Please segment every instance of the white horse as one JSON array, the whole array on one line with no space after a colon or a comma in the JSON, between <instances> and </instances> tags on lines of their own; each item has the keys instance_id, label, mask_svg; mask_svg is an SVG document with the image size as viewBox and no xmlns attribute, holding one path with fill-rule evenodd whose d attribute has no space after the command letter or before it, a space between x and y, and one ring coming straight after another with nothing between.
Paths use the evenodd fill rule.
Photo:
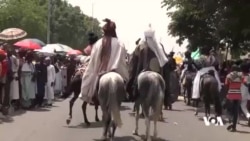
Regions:
<instances>
[{"instance_id":1,"label":"white horse","mask_svg":"<svg viewBox=\"0 0 250 141\"><path fill-rule=\"evenodd\" d=\"M139 97L136 101L135 103L136 117L136 126L133 134L138 136L138 131L139 111L140 105L142 106L142 110L145 117L146 131L146 140L149 141L151 140L150 135L150 121L152 116L154 123L154 138L158 137L157 136L157 122L162 112L162 108L164 97L165 86L165 82L161 75L155 72L150 71L146 71L141 73L140 73L138 77L138 85ZM151 112L150 114L150 110L151 108Z\"/></svg>"},{"instance_id":2,"label":"white horse","mask_svg":"<svg viewBox=\"0 0 250 141\"><path fill-rule=\"evenodd\" d=\"M122 122L120 114L120 108L122 100L125 98L126 94L125 86L123 78L118 73L114 72L108 72L101 76L99 82L98 97L99 101L103 114L104 130L102 139L105 140L109 137L107 137L108 132L110 137L111 141L113 140L116 128L122 126ZM111 126L113 130L111 131Z\"/></svg>"}]
</instances>

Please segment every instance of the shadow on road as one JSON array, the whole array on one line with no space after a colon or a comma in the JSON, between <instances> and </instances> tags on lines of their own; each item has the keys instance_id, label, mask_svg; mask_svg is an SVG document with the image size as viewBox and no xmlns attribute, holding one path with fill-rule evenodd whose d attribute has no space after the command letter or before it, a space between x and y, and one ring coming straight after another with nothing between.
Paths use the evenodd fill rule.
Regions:
<instances>
[{"instance_id":1,"label":"shadow on road","mask_svg":"<svg viewBox=\"0 0 250 141\"><path fill-rule=\"evenodd\" d=\"M163 116L163 120L158 120L158 122L167 123L169 122L165 121L168 119L164 117ZM135 113L129 113L130 116L135 118ZM139 118L141 119L145 119L141 114Z\"/></svg>"},{"instance_id":2,"label":"shadow on road","mask_svg":"<svg viewBox=\"0 0 250 141\"><path fill-rule=\"evenodd\" d=\"M152 140L155 141L169 141L169 140L158 137L155 139L152 138L152 136L151 136ZM140 135L141 140L143 140L147 137L145 135Z\"/></svg>"},{"instance_id":3,"label":"shadow on road","mask_svg":"<svg viewBox=\"0 0 250 141\"><path fill-rule=\"evenodd\" d=\"M245 134L250 134L250 132L246 131L243 131L237 130L236 133Z\"/></svg>"},{"instance_id":4,"label":"shadow on road","mask_svg":"<svg viewBox=\"0 0 250 141\"><path fill-rule=\"evenodd\" d=\"M93 122L89 125L91 126L86 126L86 124L85 123L81 123L77 125L64 126L64 127L71 128L79 129L86 128L99 128L103 127L103 126L102 122Z\"/></svg>"},{"instance_id":5,"label":"shadow on road","mask_svg":"<svg viewBox=\"0 0 250 141\"><path fill-rule=\"evenodd\" d=\"M117 141L139 141L137 139L132 136L125 136L123 137L115 137L114 140ZM94 139L94 141L102 141L104 140L98 139Z\"/></svg>"},{"instance_id":6,"label":"shadow on road","mask_svg":"<svg viewBox=\"0 0 250 141\"><path fill-rule=\"evenodd\" d=\"M42 108L38 109L32 109L28 111L35 112L45 112L52 111L50 109Z\"/></svg>"},{"instance_id":7,"label":"shadow on road","mask_svg":"<svg viewBox=\"0 0 250 141\"><path fill-rule=\"evenodd\" d=\"M172 112L170 111L175 112L181 112L186 110L174 109L170 109L172 110L164 110L167 111Z\"/></svg>"},{"instance_id":8,"label":"shadow on road","mask_svg":"<svg viewBox=\"0 0 250 141\"><path fill-rule=\"evenodd\" d=\"M143 141L144 138L145 140L145 136L143 135L144 136L139 136L139 139L136 138L132 136L130 136L116 137L113 139L116 141ZM165 139L160 138L156 138L158 139L153 139L153 141L170 141ZM100 139L94 139L94 141L103 141Z\"/></svg>"}]
</instances>

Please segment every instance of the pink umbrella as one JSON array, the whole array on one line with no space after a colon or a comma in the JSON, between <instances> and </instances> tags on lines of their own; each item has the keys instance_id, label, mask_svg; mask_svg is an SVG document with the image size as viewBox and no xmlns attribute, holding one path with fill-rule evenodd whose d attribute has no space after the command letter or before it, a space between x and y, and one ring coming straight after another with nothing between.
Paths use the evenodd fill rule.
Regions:
<instances>
[{"instance_id":1,"label":"pink umbrella","mask_svg":"<svg viewBox=\"0 0 250 141\"><path fill-rule=\"evenodd\" d=\"M82 55L82 52L78 50L71 50L66 54L69 55Z\"/></svg>"},{"instance_id":2,"label":"pink umbrella","mask_svg":"<svg viewBox=\"0 0 250 141\"><path fill-rule=\"evenodd\" d=\"M22 48L35 50L33 49L41 49L41 46L39 44L27 39L23 40L20 41L15 43L14 45L19 47Z\"/></svg>"}]
</instances>

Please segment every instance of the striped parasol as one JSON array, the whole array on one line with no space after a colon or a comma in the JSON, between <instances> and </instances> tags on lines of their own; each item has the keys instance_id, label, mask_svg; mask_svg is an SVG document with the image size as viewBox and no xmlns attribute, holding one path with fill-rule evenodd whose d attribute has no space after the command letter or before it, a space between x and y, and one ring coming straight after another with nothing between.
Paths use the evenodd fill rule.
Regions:
<instances>
[{"instance_id":1,"label":"striped parasol","mask_svg":"<svg viewBox=\"0 0 250 141\"><path fill-rule=\"evenodd\" d=\"M28 35L27 34L24 30L17 28L10 28L3 30L0 34L0 40L4 40L6 41L19 39L24 37Z\"/></svg>"}]
</instances>

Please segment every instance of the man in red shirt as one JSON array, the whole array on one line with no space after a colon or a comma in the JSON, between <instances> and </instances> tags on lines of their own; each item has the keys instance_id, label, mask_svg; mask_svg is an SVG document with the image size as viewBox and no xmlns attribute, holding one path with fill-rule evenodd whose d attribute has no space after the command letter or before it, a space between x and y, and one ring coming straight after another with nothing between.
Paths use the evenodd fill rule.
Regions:
<instances>
[{"instance_id":1,"label":"man in red shirt","mask_svg":"<svg viewBox=\"0 0 250 141\"><path fill-rule=\"evenodd\" d=\"M0 105L3 105L3 95L2 90L5 82L5 78L7 71L7 67L6 52L4 50L0 49ZM4 108L0 106L2 110Z\"/></svg>"}]
</instances>

